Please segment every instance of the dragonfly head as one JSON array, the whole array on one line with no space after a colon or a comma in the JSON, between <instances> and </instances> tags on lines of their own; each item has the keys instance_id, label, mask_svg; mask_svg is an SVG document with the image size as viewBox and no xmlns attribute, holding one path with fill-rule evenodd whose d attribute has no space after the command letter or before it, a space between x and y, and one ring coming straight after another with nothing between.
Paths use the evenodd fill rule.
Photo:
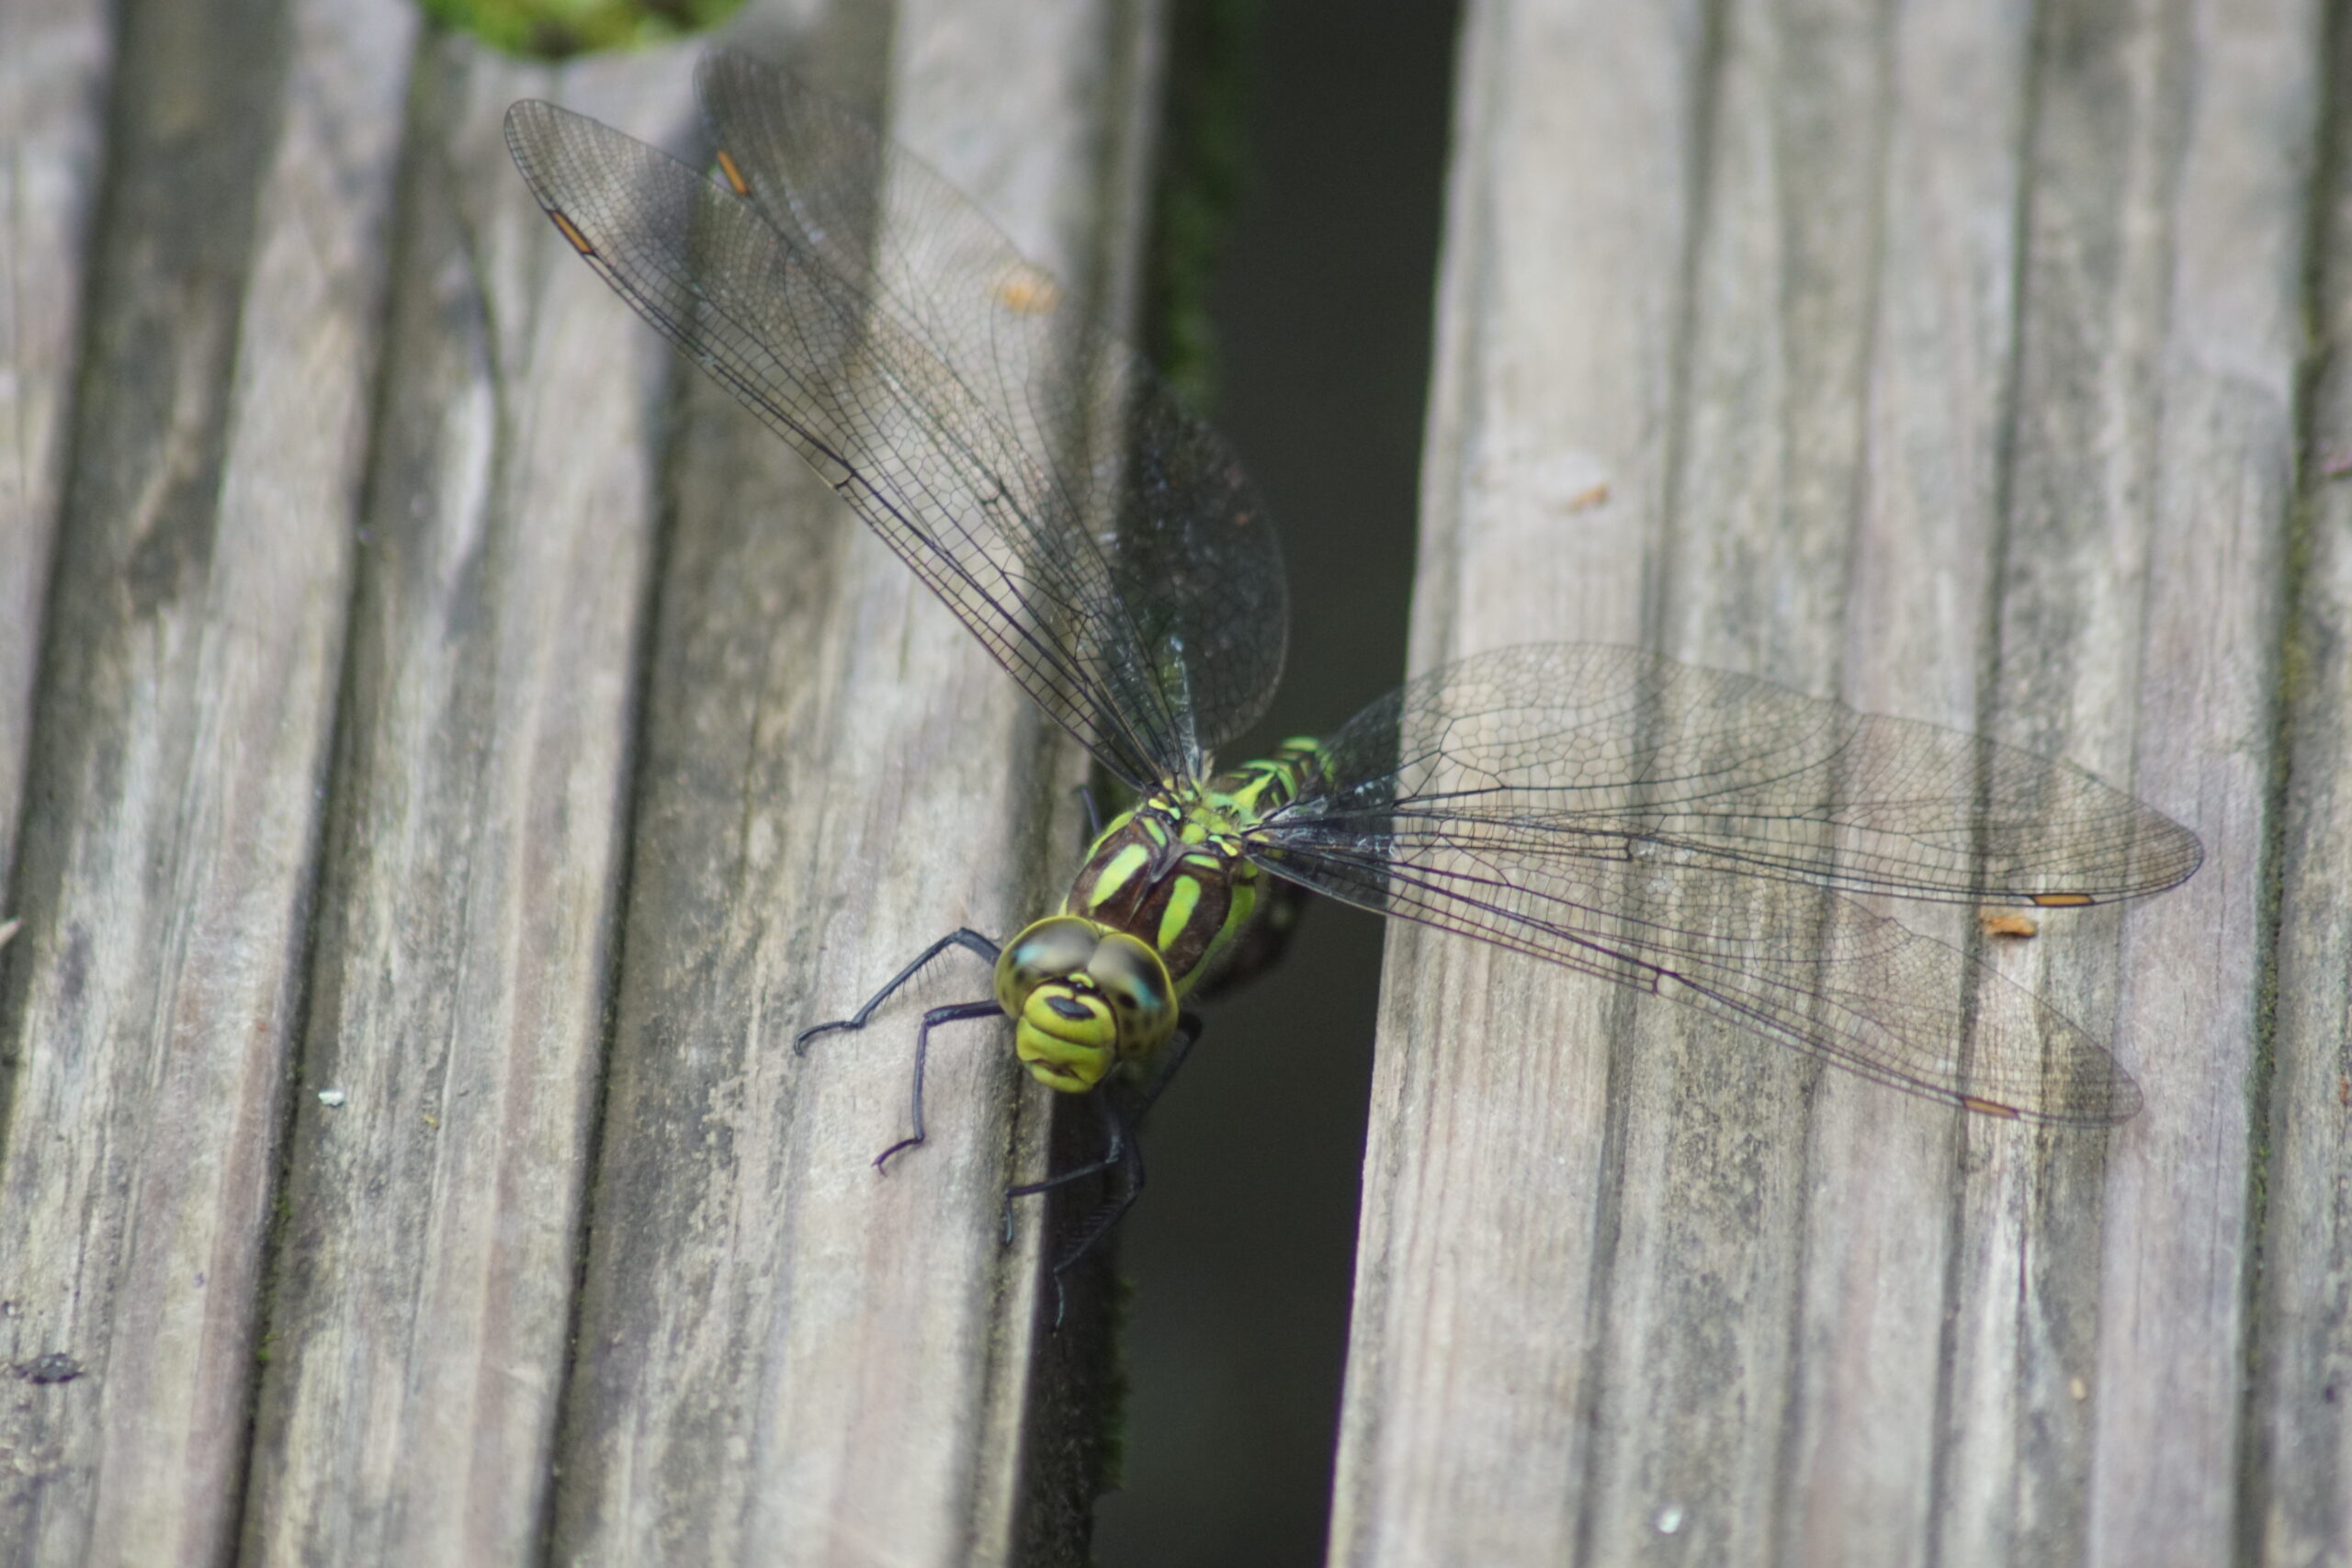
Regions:
<instances>
[{"instance_id":1,"label":"dragonfly head","mask_svg":"<svg viewBox=\"0 0 2352 1568\"><path fill-rule=\"evenodd\" d=\"M1015 1022L1015 1052L1035 1077L1051 1089L1077 1094L1094 1089L1118 1063L1148 1055L1169 1039L1180 1016L1172 985L1161 958L1138 939L1080 917L1061 915L1036 921L1005 945L996 968L997 1001Z\"/></svg>"}]
</instances>

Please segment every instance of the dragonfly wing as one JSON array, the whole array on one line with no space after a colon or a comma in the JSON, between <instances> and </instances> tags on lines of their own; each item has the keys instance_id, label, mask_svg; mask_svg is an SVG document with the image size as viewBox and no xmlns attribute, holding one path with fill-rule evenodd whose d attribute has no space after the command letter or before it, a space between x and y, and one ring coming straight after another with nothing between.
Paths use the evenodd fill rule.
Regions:
<instances>
[{"instance_id":1,"label":"dragonfly wing","mask_svg":"<svg viewBox=\"0 0 2352 1568\"><path fill-rule=\"evenodd\" d=\"M2158 891L2193 873L2202 852L2193 834L2073 766L1932 726L1871 716L1746 677L1690 668L1634 649L1546 644L1498 650L1430 672L1366 708L1328 744L1326 775L1247 836L1250 856L1280 874L1366 908L1463 932L1697 1005L1885 1082L1975 1109L2057 1122L2115 1122L2137 1110L2138 1091L2100 1045L2045 1003L1955 951L1838 896L1838 889L1953 901L2076 905Z\"/></svg>"},{"instance_id":2,"label":"dragonfly wing","mask_svg":"<svg viewBox=\"0 0 2352 1568\"><path fill-rule=\"evenodd\" d=\"M1250 844L1251 859L1284 876L1361 907L1468 935L1683 1002L1884 1084L1981 1112L2049 1122L2100 1124L2127 1120L2141 1108L2140 1091L2104 1047L2052 1007L1981 964L1821 887L1717 874L1664 874L1640 863L1515 855L1508 845L1421 836L1407 846L1278 830Z\"/></svg>"},{"instance_id":3,"label":"dragonfly wing","mask_svg":"<svg viewBox=\"0 0 2352 1568\"><path fill-rule=\"evenodd\" d=\"M1118 543L1107 551L1112 592L1125 608L1142 649L1175 654L1167 680L1205 749L1228 741L1261 716L1280 677L1287 635L1286 589L1277 537L1262 502L1226 442L1175 398L1138 354L1020 250L946 179L881 134L868 118L772 64L724 50L705 57L696 83L716 144L726 151L751 202L787 241L815 249L841 276L860 281L975 399L1036 449L1060 455L1053 469L1080 517L1114 520Z\"/></svg>"},{"instance_id":4,"label":"dragonfly wing","mask_svg":"<svg viewBox=\"0 0 2352 1568\"><path fill-rule=\"evenodd\" d=\"M2197 837L2159 812L2070 764L1934 725L1867 714L1753 678L1684 665L1635 648L1555 643L1498 649L1434 671L1371 705L1329 742L1329 786L1296 803L1289 816L1385 841L1404 854L1423 838L1450 846L1476 840L1521 859L1642 859L1645 863L1938 901L2068 907L2154 893L2183 882L2202 860Z\"/></svg>"},{"instance_id":5,"label":"dragonfly wing","mask_svg":"<svg viewBox=\"0 0 2352 1568\"><path fill-rule=\"evenodd\" d=\"M508 118L509 148L540 201L610 284L816 467L1047 711L1128 782L1141 784L1196 766L1204 725L1265 698L1243 659L1211 677L1203 673L1236 637L1263 653L1264 629L1232 626L1274 604L1269 690L1280 668L1282 587L1270 529L1229 459L1204 467L1207 433L1176 409L1133 355L1059 306L1059 286L1023 261L962 197L851 112L773 72L763 81L793 112L747 119L749 62L724 56L705 74L705 96L722 137L740 135L716 182L611 129L540 103L518 104ZM1228 596L1220 620L1204 588L1165 608L1137 581L1170 534L1219 526L1265 542L1194 564L1192 581L1242 570L1274 586ZM798 160L786 186L775 163Z\"/></svg>"}]
</instances>

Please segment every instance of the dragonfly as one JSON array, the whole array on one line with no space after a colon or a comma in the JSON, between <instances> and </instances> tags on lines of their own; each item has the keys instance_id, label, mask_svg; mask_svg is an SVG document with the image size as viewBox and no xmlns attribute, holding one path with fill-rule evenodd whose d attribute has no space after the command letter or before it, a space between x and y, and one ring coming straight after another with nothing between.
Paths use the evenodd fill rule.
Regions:
<instances>
[{"instance_id":1,"label":"dragonfly","mask_svg":"<svg viewBox=\"0 0 2352 1568\"><path fill-rule=\"evenodd\" d=\"M1216 755L1263 714L1284 663L1288 609L1283 558L1268 512L1227 444L954 186L855 111L752 57L718 51L700 63L696 85L715 152L706 171L544 101L516 103L505 119L511 154L554 227L616 292L811 465L1135 803L1100 825L1059 906L1002 942L967 928L940 938L849 1016L812 1026L795 1043L858 1029L931 963L959 948L991 966L990 996L927 1010L915 1035L911 1127L876 1165L923 1142L922 1070L934 1029L970 1019L1009 1018L1017 1058L1048 1089L1091 1099L1103 1123L1103 1156L1006 1191L1008 1238L1012 1200L1102 1175L1114 1190L1054 1264L1056 1283L1122 1216L1144 1180L1136 1125L1202 1032L1192 1001L1272 962L1304 891L1476 939L1679 1002L1882 1084L1986 1117L2098 1127L2136 1114L2141 1092L2098 1040L1976 955L1907 930L1864 897L2063 910L2162 892L2191 875L2203 852L2189 829L2067 761L1618 645L1543 643L1481 652L1412 678L1323 739L1292 739L1265 758L1221 770Z\"/></svg>"}]
</instances>

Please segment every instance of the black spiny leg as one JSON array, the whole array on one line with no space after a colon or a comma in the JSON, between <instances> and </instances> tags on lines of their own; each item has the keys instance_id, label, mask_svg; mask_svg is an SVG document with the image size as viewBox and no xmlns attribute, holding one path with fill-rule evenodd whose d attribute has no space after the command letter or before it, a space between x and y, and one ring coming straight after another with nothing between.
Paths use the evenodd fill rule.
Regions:
<instances>
[{"instance_id":1,"label":"black spiny leg","mask_svg":"<svg viewBox=\"0 0 2352 1568\"><path fill-rule=\"evenodd\" d=\"M824 1032L862 1030L875 1011L939 954L955 946L965 947L993 965L1001 953L999 944L966 927L935 942L883 987L848 1019L827 1021L804 1030L794 1041L795 1054L804 1055L811 1040ZM1001 1015L998 1003L993 999L936 1007L925 1013L919 1030L911 1089L912 1134L886 1148L873 1162L879 1171L895 1154L924 1142L923 1093L929 1034L933 1028L947 1022Z\"/></svg>"},{"instance_id":2,"label":"black spiny leg","mask_svg":"<svg viewBox=\"0 0 2352 1568\"><path fill-rule=\"evenodd\" d=\"M1145 1186L1146 1171L1136 1130L1182 1064L1203 1030L1197 1015L1182 1013L1168 1061L1131 1108L1121 1102L1114 1085L1105 1084L1091 1096L1105 1128L1104 1156L1039 1181L1007 1188L1004 1200L1004 1239L1009 1244L1013 1238L1012 1203L1015 1199L1038 1195L1090 1177L1118 1169L1126 1177L1122 1190L1091 1215L1077 1239L1052 1266L1052 1277L1057 1297L1054 1328L1060 1327L1067 1301L1062 1277L1092 1251L1125 1215Z\"/></svg>"},{"instance_id":3,"label":"black spiny leg","mask_svg":"<svg viewBox=\"0 0 2352 1568\"><path fill-rule=\"evenodd\" d=\"M937 1007L926 1012L919 1031L911 1092L912 1134L888 1146L872 1162L877 1170L886 1170L888 1160L899 1152L925 1142L923 1113L924 1077L929 1037L932 1029L943 1023L973 1019L1002 1016L998 1003L991 999Z\"/></svg>"},{"instance_id":4,"label":"black spiny leg","mask_svg":"<svg viewBox=\"0 0 2352 1568\"><path fill-rule=\"evenodd\" d=\"M982 957L992 967L1001 953L998 943L966 927L934 942L875 994L849 1018L823 1022L802 1031L794 1040L795 1054L804 1055L810 1042L819 1035L838 1031L863 1030L872 1014L933 959L951 947L961 946Z\"/></svg>"},{"instance_id":5,"label":"black spiny leg","mask_svg":"<svg viewBox=\"0 0 2352 1568\"><path fill-rule=\"evenodd\" d=\"M1106 1089L1091 1096L1104 1127L1108 1153L1105 1157L1037 1182L1008 1188L1005 1196L1006 1240L1012 1240L1012 1202L1016 1198L1038 1195L1077 1180L1119 1168L1127 1175L1123 1192L1091 1216L1078 1241L1052 1266L1051 1276L1056 1300L1052 1328L1057 1332L1066 1315L1067 1299L1064 1275L1091 1252L1135 1200L1145 1183L1145 1169L1134 1131L1134 1115Z\"/></svg>"},{"instance_id":6,"label":"black spiny leg","mask_svg":"<svg viewBox=\"0 0 2352 1568\"><path fill-rule=\"evenodd\" d=\"M1015 1199L1038 1195L1119 1167L1126 1161L1125 1146L1133 1138L1133 1131L1158 1099L1200 1034L1202 1026L1197 1015L1182 1013L1170 1059L1147 1089L1140 1092L1136 1108L1114 1117L1106 1110L1107 1144L1104 1156L1035 1182L1010 1187L1005 1190L1003 1210L1004 1239L1009 1246L1014 1235L1012 1205ZM1104 1085L1092 1097L1099 1109L1110 1106L1116 1092L1112 1085ZM1057 1263L1057 1274L1080 1260L1086 1247ZM1106 1224L1088 1243L1088 1248L1108 1227Z\"/></svg>"}]
</instances>

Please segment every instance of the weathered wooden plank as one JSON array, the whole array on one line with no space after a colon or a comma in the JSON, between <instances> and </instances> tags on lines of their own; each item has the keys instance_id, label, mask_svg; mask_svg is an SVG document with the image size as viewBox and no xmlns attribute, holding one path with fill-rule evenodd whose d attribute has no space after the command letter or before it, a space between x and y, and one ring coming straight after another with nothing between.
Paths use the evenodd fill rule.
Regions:
<instances>
[{"instance_id":1,"label":"weathered wooden plank","mask_svg":"<svg viewBox=\"0 0 2352 1568\"><path fill-rule=\"evenodd\" d=\"M1480 581L1481 637L1490 647L1546 635L1636 640L1643 555L1636 522L1658 508L1679 258L1684 247L1699 17L1691 6L1628 7L1603 18L1490 6L1465 17L1440 287L1412 655L1417 666L1466 649L1468 547L1513 562ZM1612 998L1480 946L1440 943L1401 926L1392 931L1372 1108L1330 1550L1333 1562L1509 1562L1568 1556L1587 1451L1589 1280L1599 1266L1600 1164L1610 1088L1601 1030ZM1609 503L1576 510L1604 481ZM1508 1049L1504 1042L1559 1043L1559 1049Z\"/></svg>"},{"instance_id":2,"label":"weathered wooden plank","mask_svg":"<svg viewBox=\"0 0 2352 1568\"><path fill-rule=\"evenodd\" d=\"M2152 1109L2110 1139L1951 1117L1633 996L1431 937L1396 932L1374 1111L1332 1552L1335 1562L2211 1560L2229 1551L2245 1258L2265 769L2295 357L2296 265L2315 102L2316 7L1733 5L1702 10L1491 4L1474 14L1464 49L1415 662L1539 637L1617 637L2071 755L2199 828L2211 858L2191 888L2144 907L2075 915L1993 962L2119 1044ZM1964 944L1956 919L1905 912L1905 923Z\"/></svg>"},{"instance_id":3,"label":"weathered wooden plank","mask_svg":"<svg viewBox=\"0 0 2352 1568\"><path fill-rule=\"evenodd\" d=\"M535 1549L547 1505L616 939L638 668L673 361L664 344L616 321L608 292L547 223L505 155L502 118L516 97L547 95L692 146L691 54L591 62L562 73L520 66L458 39L426 50L408 100L406 181L351 631L305 1033L244 1526L246 1552L269 1562L520 1562Z\"/></svg>"},{"instance_id":4,"label":"weathered wooden plank","mask_svg":"<svg viewBox=\"0 0 2352 1568\"><path fill-rule=\"evenodd\" d=\"M2287 754L2278 865L2279 924L2275 964L2275 1032L2258 1144L2269 1146L2260 1190L2261 1231L2238 1558L2271 1568L2352 1562L2352 893L2345 871L2352 865L2352 486L2344 479L2352 420L2352 29L2337 13L2322 62L2333 92L2314 214L2314 376L2303 423L2301 546L2290 564L2295 613L2284 683Z\"/></svg>"},{"instance_id":5,"label":"weathered wooden plank","mask_svg":"<svg viewBox=\"0 0 2352 1568\"><path fill-rule=\"evenodd\" d=\"M8 953L0 1058L9 1065L0 1162L0 1253L9 1357L66 1355L83 1376L23 1384L0 1411L8 1494L0 1559L23 1562L207 1562L230 1545L249 1402L262 1248L300 967L365 443L401 73L413 18L404 5L339 3L133 6L124 13L107 190L97 227L67 491L15 897L26 925Z\"/></svg>"},{"instance_id":6,"label":"weathered wooden plank","mask_svg":"<svg viewBox=\"0 0 2352 1568\"><path fill-rule=\"evenodd\" d=\"M1696 178L1699 66L1707 41L1696 9L1655 7L1603 17L1490 8L1465 30L1424 497L1424 546L1416 603L1415 662L1549 635L1639 640L1649 550L1642 527L1666 506L1677 326L1690 218L1680 197ZM1603 987L1564 986L1539 965L1393 933L1391 987L1384 1017L1334 1521L1334 1561L1529 1561L1570 1555L1595 1461L1583 1416L1601 1395L1589 1346L1607 1328L1589 1282L1607 1271L1606 1175L1612 1091L1603 1032L1620 1000ZM1471 1258L1500 1266L1457 1304L1447 1300Z\"/></svg>"},{"instance_id":7,"label":"weathered wooden plank","mask_svg":"<svg viewBox=\"0 0 2352 1568\"><path fill-rule=\"evenodd\" d=\"M2033 1517L2017 1518L2019 1482L2084 1471L2081 1523L2052 1504L2042 1535L2064 1555L2117 1564L2216 1562L2237 1545L2253 1170L2251 1093L2267 942L2262 873L2296 412L2306 215L2319 101L2320 7L2302 4L2233 3L2158 7L2085 6L2045 14L2039 28L2014 457L1991 694L2004 731L2080 756L2199 829L2209 861L2186 888L2121 916L2121 950L2111 964L2074 965L2039 943L2028 978L2076 1015L2112 1020L2147 1095L2149 1110L2111 1139L2105 1172L2087 1167L2078 1211L2056 1189L2041 1245L2096 1246L2100 1266L2052 1353L1972 1372L2017 1388L2017 1427L2047 1430L2071 1402L2075 1427L2056 1464L2030 1454L1969 1499L1990 1543L2012 1556L2045 1556ZM2048 1180L2029 1168L2011 1177L2020 1196ZM2018 1299L2000 1294L1984 1304L2009 1318Z\"/></svg>"},{"instance_id":8,"label":"weathered wooden plank","mask_svg":"<svg viewBox=\"0 0 2352 1568\"><path fill-rule=\"evenodd\" d=\"M1905 711L1966 728L1979 718L1982 639L2010 380L2016 238L2031 14L2029 6L1923 6L1869 32L1886 62L1860 89L1885 97L1885 112L1855 116L1852 134L1884 138L1869 188L1854 192L1877 231L1853 304L1868 386L1852 391L1861 442L1849 512L1849 614L1839 694L1864 709ZM1957 1261L1949 1214L1956 1128L1917 1117L1906 1157L1888 1159L1889 1109L1880 1089L1830 1073L1816 1085L1805 1201L1832 1218L1805 1231L1790 1407L1792 1465L1780 1529L1783 1551L1797 1560L1894 1564L1929 1559L1939 1427L1921 1415L1948 1354L1943 1303ZM1973 938L1969 911L1905 908L1905 923L1958 946Z\"/></svg>"},{"instance_id":9,"label":"weathered wooden plank","mask_svg":"<svg viewBox=\"0 0 2352 1568\"><path fill-rule=\"evenodd\" d=\"M114 44L105 8L88 0L29 0L0 13L0 889L7 886L31 734L33 694L51 557L66 480L66 433L81 317L85 253L98 187L98 162Z\"/></svg>"},{"instance_id":10,"label":"weathered wooden plank","mask_svg":"<svg viewBox=\"0 0 2352 1568\"><path fill-rule=\"evenodd\" d=\"M1076 852L1069 755L975 643L775 440L699 386L692 395L650 666L623 966L571 1387L561 1436L553 1551L560 1560L973 1562L1080 1561L1092 1463L1091 1413L1069 1409L1071 1365L1099 1352L1093 1314L1045 1338L1038 1218L1025 1212L1015 1247L997 1234L1001 1189L1042 1168L1047 1097L1020 1076L987 1025L944 1032L931 1058L929 1141L877 1177L871 1158L905 1133L912 1030L923 1006L986 995L980 966L954 953L861 1036L826 1038L804 1059L789 1048L801 1027L848 1012L918 949L960 924L1001 934L1030 915ZM890 129L1004 220L1025 250L1074 284L1074 303L1122 309L1133 260L1151 59L1151 6L904 5L886 19L849 6L803 46L880 91Z\"/></svg>"},{"instance_id":11,"label":"weathered wooden plank","mask_svg":"<svg viewBox=\"0 0 2352 1568\"><path fill-rule=\"evenodd\" d=\"M532 212L495 136L504 101L536 87L658 136L681 121L684 54L547 76L437 45L401 121L413 23L399 7L133 9L97 264L37 747L9 733L33 780L7 976L0 1289L9 1363L39 1367L0 1420L11 1482L5 1561L195 1560L220 1553L242 1508L245 1551L267 1559L511 1561L554 1522L567 1555L828 1559L876 1547L942 1562L1074 1560L1095 1470L1100 1314L1040 1340L1037 1217L1011 1249L996 1241L997 1191L1041 1168L1048 1104L980 1039L934 1063L934 1143L884 1184L865 1161L902 1130L906 1042L797 1063L784 1047L800 1024L851 1005L936 921L1012 925L1075 852L1074 764L993 667L765 434L697 387L664 503L676 513L643 756L631 758L666 389L682 373ZM1070 308L1124 311L1132 287L1154 51L1154 8L1096 4L1055 11L847 7L792 36L802 66L884 85L896 124L1075 283ZM70 327L17 334L17 364L46 378L16 429L24 512L11 514L9 592L39 597L51 415ZM281 1124L292 1128L262 1385L254 1391L263 1226ZM379 389L371 368L395 165L406 155L391 363ZM620 897L635 887L610 1097L595 1098ZM584 1304L571 1300L596 1111L610 1111ZM55 271L72 224L28 199L30 257ZM12 97L40 136L80 147L61 107ZM281 1086L307 979L306 1040L291 1122ZM357 516L369 391L381 391L370 490ZM560 1448L558 1409L577 1348L587 1350Z\"/></svg>"}]
</instances>

